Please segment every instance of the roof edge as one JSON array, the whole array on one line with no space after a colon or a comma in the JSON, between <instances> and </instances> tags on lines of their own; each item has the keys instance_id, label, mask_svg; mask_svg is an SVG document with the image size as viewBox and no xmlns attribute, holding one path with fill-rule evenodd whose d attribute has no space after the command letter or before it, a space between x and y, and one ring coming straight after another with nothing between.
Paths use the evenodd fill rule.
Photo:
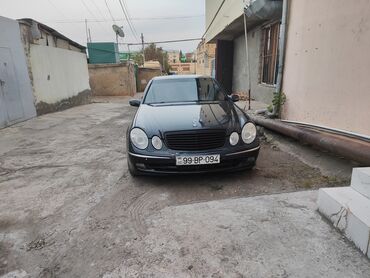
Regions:
<instances>
[{"instance_id":1,"label":"roof edge","mask_svg":"<svg viewBox=\"0 0 370 278\"><path fill-rule=\"evenodd\" d=\"M24 24L31 26L33 22L37 23L39 28L44 30L50 33L55 36L65 40L69 42L69 43L77 48L78 48L85 51L86 49L86 47L76 42L57 31L49 26L35 20L31 18L20 18L22 19L17 19L18 22Z\"/></svg>"}]
</instances>

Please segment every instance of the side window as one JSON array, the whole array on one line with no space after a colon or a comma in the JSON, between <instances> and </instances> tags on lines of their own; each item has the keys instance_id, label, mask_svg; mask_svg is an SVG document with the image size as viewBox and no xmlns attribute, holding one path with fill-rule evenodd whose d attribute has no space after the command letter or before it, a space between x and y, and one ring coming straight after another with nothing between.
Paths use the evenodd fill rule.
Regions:
<instances>
[{"instance_id":1,"label":"side window","mask_svg":"<svg viewBox=\"0 0 370 278\"><path fill-rule=\"evenodd\" d=\"M215 98L213 98L220 101L225 100L226 93L223 90L213 79L212 81L214 88L215 94Z\"/></svg>"},{"instance_id":2,"label":"side window","mask_svg":"<svg viewBox=\"0 0 370 278\"><path fill-rule=\"evenodd\" d=\"M212 101L221 101L225 100L225 94L223 90L213 79L209 78L200 78L199 81L199 100Z\"/></svg>"},{"instance_id":3,"label":"side window","mask_svg":"<svg viewBox=\"0 0 370 278\"><path fill-rule=\"evenodd\" d=\"M209 82L207 78L199 78L199 100L208 100L209 93L210 89Z\"/></svg>"}]
</instances>

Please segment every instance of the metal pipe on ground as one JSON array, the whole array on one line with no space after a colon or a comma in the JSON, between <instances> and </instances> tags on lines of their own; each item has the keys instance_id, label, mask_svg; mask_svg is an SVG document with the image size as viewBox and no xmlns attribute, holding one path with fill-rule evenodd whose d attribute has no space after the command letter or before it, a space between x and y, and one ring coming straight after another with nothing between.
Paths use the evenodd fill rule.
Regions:
<instances>
[{"instance_id":1,"label":"metal pipe on ground","mask_svg":"<svg viewBox=\"0 0 370 278\"><path fill-rule=\"evenodd\" d=\"M338 135L308 129L289 125L276 120L267 119L256 117L251 117L256 124L281 134L291 137L301 142L315 146L351 160L357 161L364 166L370 166L370 143L363 141Z\"/></svg>"}]
</instances>

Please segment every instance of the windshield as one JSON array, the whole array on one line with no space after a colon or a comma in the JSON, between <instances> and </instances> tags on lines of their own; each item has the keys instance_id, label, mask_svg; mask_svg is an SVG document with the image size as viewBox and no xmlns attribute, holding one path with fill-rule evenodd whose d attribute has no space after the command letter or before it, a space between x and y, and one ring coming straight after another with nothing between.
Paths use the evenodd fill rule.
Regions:
<instances>
[{"instance_id":1,"label":"windshield","mask_svg":"<svg viewBox=\"0 0 370 278\"><path fill-rule=\"evenodd\" d=\"M187 78L182 79L178 78L180 79L153 80L145 98L144 103L148 104L163 103L186 102L213 101L225 101L226 94L214 80L210 78Z\"/></svg>"}]
</instances>

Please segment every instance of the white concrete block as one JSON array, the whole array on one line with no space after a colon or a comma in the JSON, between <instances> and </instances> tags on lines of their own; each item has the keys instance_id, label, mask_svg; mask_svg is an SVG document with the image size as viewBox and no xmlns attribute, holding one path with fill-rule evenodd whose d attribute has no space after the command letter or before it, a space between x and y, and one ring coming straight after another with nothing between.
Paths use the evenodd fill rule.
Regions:
<instances>
[{"instance_id":1,"label":"white concrete block","mask_svg":"<svg viewBox=\"0 0 370 278\"><path fill-rule=\"evenodd\" d=\"M337 228L345 234L347 238L354 242L359 249L370 258L370 252L369 248L370 240L370 200L350 187L341 187L337 188L323 188L319 190L318 203L318 210L331 221L334 225Z\"/></svg>"},{"instance_id":2,"label":"white concrete block","mask_svg":"<svg viewBox=\"0 0 370 278\"><path fill-rule=\"evenodd\" d=\"M362 168L354 168L352 174L351 183L351 187L363 195L370 199L370 167Z\"/></svg>"}]
</instances>

